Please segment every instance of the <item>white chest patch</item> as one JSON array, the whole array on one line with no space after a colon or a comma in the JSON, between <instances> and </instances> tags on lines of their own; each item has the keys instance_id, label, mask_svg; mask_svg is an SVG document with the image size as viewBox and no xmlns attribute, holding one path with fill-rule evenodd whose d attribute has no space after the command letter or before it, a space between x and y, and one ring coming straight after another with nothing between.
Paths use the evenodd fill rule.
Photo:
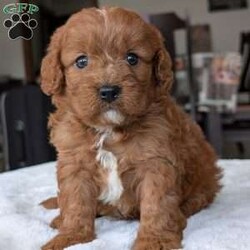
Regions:
<instances>
[{"instance_id":1,"label":"white chest patch","mask_svg":"<svg viewBox=\"0 0 250 250\"><path fill-rule=\"evenodd\" d=\"M105 203L111 204L115 204L117 200L119 200L120 197L123 191L123 187L117 171L118 165L117 159L113 153L105 150L103 148L103 144L108 135L108 133L103 133L100 138L97 144L98 150L97 154L96 159L104 169L108 171L108 176L107 185L103 191L98 198L100 200Z\"/></svg>"}]
</instances>

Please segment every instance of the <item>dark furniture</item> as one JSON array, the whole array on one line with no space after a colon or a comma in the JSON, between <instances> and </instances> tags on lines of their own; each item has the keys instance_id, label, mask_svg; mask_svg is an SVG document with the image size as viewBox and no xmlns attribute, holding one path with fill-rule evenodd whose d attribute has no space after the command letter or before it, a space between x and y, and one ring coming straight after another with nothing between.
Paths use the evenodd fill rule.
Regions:
<instances>
[{"instance_id":1,"label":"dark furniture","mask_svg":"<svg viewBox=\"0 0 250 250\"><path fill-rule=\"evenodd\" d=\"M243 62L242 71L241 80L239 88L240 93L241 92L248 92L248 102L250 105L250 32L244 32L241 34L240 41L240 52L242 55L242 64Z\"/></svg>"},{"instance_id":2,"label":"dark furniture","mask_svg":"<svg viewBox=\"0 0 250 250\"><path fill-rule=\"evenodd\" d=\"M0 109L1 113L1 122L3 138L4 166L4 170L11 170L55 160L55 151L49 143L48 138L49 139L47 125L48 115L53 109L50 99L41 92L39 86L31 85L27 85L21 87L15 88L3 93L1 96L1 105Z\"/></svg>"}]
</instances>

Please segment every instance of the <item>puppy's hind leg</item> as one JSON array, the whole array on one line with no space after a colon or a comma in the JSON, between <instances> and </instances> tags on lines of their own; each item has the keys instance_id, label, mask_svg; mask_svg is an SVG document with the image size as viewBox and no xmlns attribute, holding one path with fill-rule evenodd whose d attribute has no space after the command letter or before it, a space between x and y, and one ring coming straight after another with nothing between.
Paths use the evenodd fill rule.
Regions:
<instances>
[{"instance_id":1,"label":"puppy's hind leg","mask_svg":"<svg viewBox=\"0 0 250 250\"><path fill-rule=\"evenodd\" d=\"M54 229L59 229L62 223L62 221L60 220L62 220L60 215L59 215L55 217L50 224L50 227Z\"/></svg>"},{"instance_id":2,"label":"puppy's hind leg","mask_svg":"<svg viewBox=\"0 0 250 250\"><path fill-rule=\"evenodd\" d=\"M207 207L211 204L222 187L220 183L220 180L222 176L222 172L221 169L215 166L216 167L210 168L206 168L210 171L209 172L204 174L204 176L206 176L200 186L196 186L195 191L193 192L182 202L181 207L182 212L184 213L186 217L188 217L198 212L202 209Z\"/></svg>"},{"instance_id":3,"label":"puppy's hind leg","mask_svg":"<svg viewBox=\"0 0 250 250\"><path fill-rule=\"evenodd\" d=\"M204 194L197 194L197 195L185 201L181 206L181 210L186 217L189 217L194 214L207 207L211 201L209 202Z\"/></svg>"},{"instance_id":4,"label":"puppy's hind leg","mask_svg":"<svg viewBox=\"0 0 250 250\"><path fill-rule=\"evenodd\" d=\"M40 205L41 205L47 209L57 209L58 207L58 202L57 197L52 197L40 203Z\"/></svg>"}]
</instances>

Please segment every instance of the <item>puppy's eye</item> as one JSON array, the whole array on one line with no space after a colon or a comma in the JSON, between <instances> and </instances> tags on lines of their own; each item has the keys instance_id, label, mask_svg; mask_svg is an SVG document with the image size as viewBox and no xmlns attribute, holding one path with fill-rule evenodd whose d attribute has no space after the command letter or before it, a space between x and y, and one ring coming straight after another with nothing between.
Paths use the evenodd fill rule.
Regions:
<instances>
[{"instance_id":1,"label":"puppy's eye","mask_svg":"<svg viewBox=\"0 0 250 250\"><path fill-rule=\"evenodd\" d=\"M136 54L132 53L128 53L126 59L129 64L133 66L137 64L139 59L138 60L138 56Z\"/></svg>"},{"instance_id":2,"label":"puppy's eye","mask_svg":"<svg viewBox=\"0 0 250 250\"><path fill-rule=\"evenodd\" d=\"M76 66L81 69L87 66L88 64L88 57L86 56L80 56L76 59L75 64Z\"/></svg>"}]
</instances>

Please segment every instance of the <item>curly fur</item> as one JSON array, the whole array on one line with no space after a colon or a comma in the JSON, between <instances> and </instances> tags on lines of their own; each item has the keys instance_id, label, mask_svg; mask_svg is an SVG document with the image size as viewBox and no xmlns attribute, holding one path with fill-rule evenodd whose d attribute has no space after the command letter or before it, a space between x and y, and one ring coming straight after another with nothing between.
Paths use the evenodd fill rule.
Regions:
<instances>
[{"instance_id":1,"label":"curly fur","mask_svg":"<svg viewBox=\"0 0 250 250\"><path fill-rule=\"evenodd\" d=\"M216 165L216 155L205 139L200 128L176 104L169 94L173 78L170 58L164 47L162 36L156 28L146 23L134 12L119 8L105 8L101 10L93 8L83 10L75 14L53 34L47 54L43 60L41 70L41 87L45 93L51 96L57 110L50 116L51 141L58 151L57 175L59 192L57 198L52 198L42 203L48 208L60 207L60 214L50 225L59 229L59 234L44 246L43 250L54 249L58 250L77 243L90 241L95 238L94 227L94 220L97 215L109 215L124 219L140 219L140 226L137 238L133 246L133 250L167 250L181 247L182 233L188 217L209 205L219 190L220 169ZM117 100L109 104L102 101L98 94L98 89L106 83L118 85L123 91ZM89 63L86 68L80 69L75 66L75 59L82 54L89 56ZM136 53L139 57L139 63L133 67L124 60L128 52Z\"/></svg>"}]
</instances>

